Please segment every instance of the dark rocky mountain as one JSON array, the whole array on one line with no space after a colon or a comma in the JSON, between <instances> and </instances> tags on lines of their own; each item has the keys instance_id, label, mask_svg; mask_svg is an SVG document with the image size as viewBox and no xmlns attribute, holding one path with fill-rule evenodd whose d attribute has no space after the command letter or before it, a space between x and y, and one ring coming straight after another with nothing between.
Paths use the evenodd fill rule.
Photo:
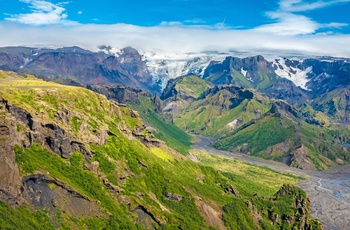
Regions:
<instances>
[{"instance_id":1,"label":"dark rocky mountain","mask_svg":"<svg viewBox=\"0 0 350 230\"><path fill-rule=\"evenodd\" d=\"M76 47L66 47L57 49L20 47L5 47L0 49L0 69L22 73L33 74L44 79L51 80L66 84L85 86L89 84L120 84L130 87L161 93L168 78L176 78L180 76L170 76L169 73L178 73L189 74L195 69L195 73L202 78L216 85L225 84L232 84L243 87L256 89L274 98L283 99L292 104L301 104L324 93L350 85L350 59L338 59L329 57L311 58L301 60L284 58L277 59L272 62L268 61L262 55L244 58L229 56L222 61L211 61L213 57L208 54L208 58L203 58L203 52L198 56L202 56L201 62L191 62L191 68L187 68L182 59L174 60L154 61L152 56L143 56L136 50L128 46L117 53L112 53L108 50L104 52L93 52ZM168 74L167 79L162 79L165 69ZM198 73L199 69L203 72Z\"/></svg>"},{"instance_id":2,"label":"dark rocky mountain","mask_svg":"<svg viewBox=\"0 0 350 230\"><path fill-rule=\"evenodd\" d=\"M158 86L154 85L151 77L145 63L142 59L142 57L135 49L128 47L122 49L118 56L108 54L101 52L96 53L85 50L78 47L70 47L58 49L41 49L22 47L8 47L0 49L0 69L5 70L28 74L33 74L45 79L72 85L80 85L85 86L88 84L108 84L113 83L153 91L151 92L159 91Z\"/></svg>"},{"instance_id":3,"label":"dark rocky mountain","mask_svg":"<svg viewBox=\"0 0 350 230\"><path fill-rule=\"evenodd\" d=\"M283 78L277 75L273 63L268 61L263 56L260 55L246 58L228 57L222 62L212 62L205 71L203 78L211 82L216 85L225 84L231 84L247 88L254 88L268 95L273 98L283 99L293 104L308 101L309 96L306 91L297 86L291 81L285 78Z\"/></svg>"},{"instance_id":4,"label":"dark rocky mountain","mask_svg":"<svg viewBox=\"0 0 350 230\"><path fill-rule=\"evenodd\" d=\"M344 58L340 59L329 57L322 57L318 58L312 58L301 60L296 60L284 58L283 60L278 60L274 63L274 67L277 71L275 72L285 71L289 77L289 78L293 78L295 74L294 81L304 81L304 86L308 91L309 95L315 98L319 96L324 93L331 91L335 89L349 86L350 82L350 60Z\"/></svg>"}]
</instances>

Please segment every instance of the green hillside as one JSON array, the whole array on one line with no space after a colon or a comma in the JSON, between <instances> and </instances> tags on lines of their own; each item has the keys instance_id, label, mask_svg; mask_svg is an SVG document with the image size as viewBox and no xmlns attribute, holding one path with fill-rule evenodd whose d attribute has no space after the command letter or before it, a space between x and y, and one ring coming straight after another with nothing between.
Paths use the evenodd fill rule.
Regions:
<instances>
[{"instance_id":1,"label":"green hillside","mask_svg":"<svg viewBox=\"0 0 350 230\"><path fill-rule=\"evenodd\" d=\"M5 159L1 164L5 167L10 166L4 176L12 180L2 180L0 186L5 193L0 196L7 204L0 202L0 228L47 229L283 229L304 228L321 229L319 222L310 218L310 205L304 192L294 186L282 184L296 182L299 178L274 172L268 169L233 161L228 163L228 167L237 168L241 167L257 175L261 172L267 172L263 179L271 182L265 184L265 189L260 189L261 183L254 180L243 180L240 172L211 167L216 164L217 159L200 160L196 163L159 141L143 124L138 113L125 106L108 100L103 96L82 88L61 85L39 80L31 76L22 77L12 73L1 72L0 87L0 116L1 126L0 138L6 147L0 150L0 160ZM157 124L158 120L155 118L149 120ZM161 131L160 126L152 125Z\"/></svg>"},{"instance_id":2,"label":"green hillside","mask_svg":"<svg viewBox=\"0 0 350 230\"><path fill-rule=\"evenodd\" d=\"M188 132L218 138L213 147L225 150L253 155L282 162L295 167L304 169L321 170L329 168L338 164L343 164L348 162L350 151L343 146L349 141L349 129L338 125L331 125L344 118L330 117L329 113L313 109L311 105L304 104L296 108L281 100L271 99L253 90L227 85L225 86L217 86L205 91L194 101L178 115L174 115L175 124ZM344 114L346 110L337 103L339 114ZM346 101L346 97L341 93L343 100L342 106ZM339 101L336 96L331 99Z\"/></svg>"}]
</instances>

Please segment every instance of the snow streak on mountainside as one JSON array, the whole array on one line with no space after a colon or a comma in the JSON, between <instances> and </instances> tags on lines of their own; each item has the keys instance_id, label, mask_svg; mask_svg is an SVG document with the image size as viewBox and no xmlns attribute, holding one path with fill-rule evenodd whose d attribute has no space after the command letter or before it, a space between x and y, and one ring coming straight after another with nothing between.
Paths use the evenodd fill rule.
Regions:
<instances>
[{"instance_id":1,"label":"snow streak on mountainside","mask_svg":"<svg viewBox=\"0 0 350 230\"><path fill-rule=\"evenodd\" d=\"M312 66L308 67L304 70L298 68L299 60L291 60L284 58L280 58L282 59L276 59L273 63L274 68L275 66L275 73L279 76L287 79L291 81L297 86L301 87L303 89L307 90L306 84L308 83L309 79L308 80L308 75L312 70Z\"/></svg>"}]
</instances>

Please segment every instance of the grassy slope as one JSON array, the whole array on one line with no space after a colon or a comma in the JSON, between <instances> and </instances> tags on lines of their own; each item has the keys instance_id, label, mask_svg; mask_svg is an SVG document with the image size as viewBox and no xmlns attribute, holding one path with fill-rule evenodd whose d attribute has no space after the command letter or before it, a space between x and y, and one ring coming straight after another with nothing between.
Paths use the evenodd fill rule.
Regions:
<instances>
[{"instance_id":1,"label":"grassy slope","mask_svg":"<svg viewBox=\"0 0 350 230\"><path fill-rule=\"evenodd\" d=\"M348 136L348 128L330 126L335 123L329 117L323 113L315 110L309 105L305 105L299 108L300 119L294 120L288 116L291 116L283 112L280 117L272 115L264 116L270 110L273 100L256 93L253 99L246 99L233 106L232 100L236 97L225 89L214 94L210 94L203 98L196 100L177 117L174 120L176 125L187 131L218 138L215 146L220 149L229 150L243 146L253 155L269 159L280 160L289 154L289 152L277 151L267 155L266 150L270 147L281 143L287 141L296 148L304 144L308 149L309 153L308 157L316 167L320 170L328 168L337 164L336 162L348 162L348 152L340 145L334 145L334 137L341 135ZM237 119L242 123L233 130L227 127L227 124ZM254 124L242 129L239 127L250 122L254 120ZM305 123L302 119L306 119L310 122L318 122L319 126ZM334 101L339 101L339 97L335 97ZM341 108L338 105L337 111Z\"/></svg>"},{"instance_id":2,"label":"grassy slope","mask_svg":"<svg viewBox=\"0 0 350 230\"><path fill-rule=\"evenodd\" d=\"M329 116L335 121L334 123L344 122L348 122L350 120L349 109L349 95L350 93L348 89L343 89L339 88L341 89L336 89L332 91L328 92L313 100L311 103L314 109L328 115Z\"/></svg>"},{"instance_id":3,"label":"grassy slope","mask_svg":"<svg viewBox=\"0 0 350 230\"><path fill-rule=\"evenodd\" d=\"M214 144L219 149L229 150L242 145L247 144L246 149L253 155L262 157L268 159L279 160L290 153L286 152L281 152L274 155L266 154L266 150L271 146L287 141L291 143L295 146L305 145L309 151L308 157L316 167L317 169L321 170L336 165L335 161L338 157L346 162L346 157L348 153L341 145L335 145L333 142L335 138L333 137L347 131L345 130L333 130L311 125L305 122L301 122L297 123L286 116L277 117L272 114L264 117L253 124L241 130L229 135L224 136ZM332 161L323 159L322 155L323 155ZM322 154L321 151L326 152Z\"/></svg>"},{"instance_id":4,"label":"grassy slope","mask_svg":"<svg viewBox=\"0 0 350 230\"><path fill-rule=\"evenodd\" d=\"M22 210L13 210L4 204L0 205L4 209L4 213L17 214L22 216L18 226L28 229L25 224L50 229L49 219L54 218L61 228L98 229L133 229L142 228L138 223L136 214L129 211L141 205L147 208L162 224L161 229L209 229L196 205L196 197L200 197L205 203L213 205L217 211L222 212L219 207L224 206L224 222L229 226L239 226L242 230L247 226L254 228L252 217L245 215L250 212L247 206L236 207L235 203L244 204L253 192L262 185L253 180L247 181L239 178L241 174L229 171L223 172L201 163L197 164L186 159L181 155L169 149L154 148L149 149L136 139L131 141L118 127L122 127L132 130L141 124L139 118L130 116L131 112L128 108L120 107L118 112L115 107L102 96L81 88L63 86L30 78L24 79L17 76L0 81L0 91L2 96L12 104L19 106L34 114L38 113L45 122L55 122L70 132L77 134L79 123L83 123L94 128L105 126L116 136L110 136L107 143L102 146L93 145L89 146L94 152L93 161L99 161L101 175L97 176L84 168L83 165L89 165L80 153L75 153L68 159L63 159L45 149L36 142L31 148L24 148L16 147L16 160L21 170L21 175L27 175L35 172L48 173L67 184L102 208L104 213L108 213L109 217L76 218L64 212L57 213L54 217L44 211L45 215L27 212ZM272 195L281 181L291 181L291 177L282 176L274 173L270 178L271 184L266 183L267 190L257 189L256 193L262 195ZM66 124L59 122L54 118L56 113L64 108L79 118ZM239 188L244 197L239 199L224 193L219 184L225 187L232 183ZM116 197L102 184L102 177L107 177L110 182L120 187L123 191ZM173 201L163 196L166 192L178 194L184 198L179 202ZM8 226L18 220L14 218L1 219L1 226ZM251 165L245 165L245 170L259 172L261 168ZM291 203L285 202L281 205L287 209L291 209ZM245 216L245 222L242 226L237 216ZM232 167L240 168L241 163L232 162ZM209 165L215 165L216 160L208 159ZM275 184L276 177L281 176L281 180ZM268 216L264 215L263 219L268 223ZM121 183L120 178L124 178Z\"/></svg>"},{"instance_id":5,"label":"grassy slope","mask_svg":"<svg viewBox=\"0 0 350 230\"><path fill-rule=\"evenodd\" d=\"M249 100L247 99L242 101L239 105L231 109L232 102L230 101L232 98L231 94L223 90L215 94L196 101L183 112L180 116L175 119L175 124L183 129L191 132L200 133L205 135L218 137L230 130L224 126L236 119L242 120L245 123L257 118L261 116L271 108L267 100L255 98Z\"/></svg>"},{"instance_id":6,"label":"grassy slope","mask_svg":"<svg viewBox=\"0 0 350 230\"><path fill-rule=\"evenodd\" d=\"M177 83L175 87L176 90L178 94L178 96L185 95L190 97L197 98L201 95L202 92L211 87L211 85L204 80L196 76L192 75L188 76L186 76L180 79Z\"/></svg>"},{"instance_id":7,"label":"grassy slope","mask_svg":"<svg viewBox=\"0 0 350 230\"><path fill-rule=\"evenodd\" d=\"M136 104L128 103L130 107L138 111L141 117L145 122L147 124L152 127L156 129L153 133L154 133L156 137L164 141L168 146L173 148L181 153L185 155L189 152L192 143L191 136L186 133L174 125L167 123L161 118L157 115L155 111L155 107L150 100L150 99L144 96L140 96L140 105Z\"/></svg>"}]
</instances>

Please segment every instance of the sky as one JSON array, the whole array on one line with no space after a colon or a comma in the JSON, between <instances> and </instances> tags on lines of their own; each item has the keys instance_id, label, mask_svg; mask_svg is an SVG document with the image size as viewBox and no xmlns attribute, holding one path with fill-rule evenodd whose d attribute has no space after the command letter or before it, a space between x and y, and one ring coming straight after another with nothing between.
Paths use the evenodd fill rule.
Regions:
<instances>
[{"instance_id":1,"label":"sky","mask_svg":"<svg viewBox=\"0 0 350 230\"><path fill-rule=\"evenodd\" d=\"M130 46L145 50L159 50L183 52L213 51L211 50L224 51L230 50L259 52L266 51L281 53L297 53L315 55L350 57L350 0L246 0L242 1L226 0L156 0L152 1L84 0L0 0L0 46L50 46L58 47L75 45L95 51L100 44L120 48Z\"/></svg>"}]
</instances>

